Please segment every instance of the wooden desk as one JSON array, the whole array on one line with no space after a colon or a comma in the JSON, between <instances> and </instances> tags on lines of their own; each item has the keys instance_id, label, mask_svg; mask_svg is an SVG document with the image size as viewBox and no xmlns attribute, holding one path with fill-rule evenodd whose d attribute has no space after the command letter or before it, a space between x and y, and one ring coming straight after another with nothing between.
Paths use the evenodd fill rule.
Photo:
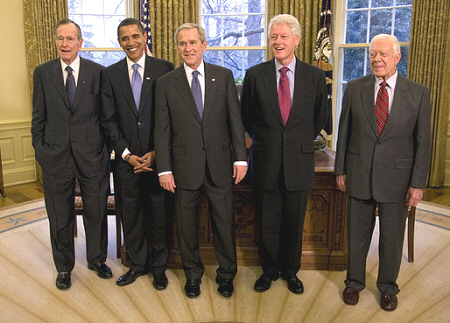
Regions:
<instances>
[{"instance_id":1,"label":"wooden desk","mask_svg":"<svg viewBox=\"0 0 450 323\"><path fill-rule=\"evenodd\" d=\"M346 227L346 211L345 194L339 191L336 186L334 171L334 164L335 154L329 147L315 154L315 170L316 178L315 185L310 193L304 227L302 261L302 269L333 270L345 270L347 258ZM258 239L253 189L248 183L241 183L235 187L234 200L236 239L238 265L259 265L257 243ZM207 198L203 196L200 203L199 232L200 255L204 264L217 264L213 242L213 238L208 213L208 205ZM180 254L177 248L176 237L174 232L169 253L168 266L174 268L181 268L181 261Z\"/></svg>"}]
</instances>

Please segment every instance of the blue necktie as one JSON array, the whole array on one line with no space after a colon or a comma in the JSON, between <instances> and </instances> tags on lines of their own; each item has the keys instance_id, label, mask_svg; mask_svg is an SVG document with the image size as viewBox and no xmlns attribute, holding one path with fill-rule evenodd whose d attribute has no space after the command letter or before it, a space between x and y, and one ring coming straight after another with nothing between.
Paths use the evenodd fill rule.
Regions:
<instances>
[{"instance_id":1,"label":"blue necktie","mask_svg":"<svg viewBox=\"0 0 450 323\"><path fill-rule=\"evenodd\" d=\"M202 119L203 114L203 110L202 95L200 83L198 79L199 72L196 70L192 72L193 79L192 80L191 89L193 97L199 113L200 119Z\"/></svg>"},{"instance_id":2,"label":"blue necktie","mask_svg":"<svg viewBox=\"0 0 450 323\"><path fill-rule=\"evenodd\" d=\"M139 110L140 97L141 93L142 85L142 79L138 71L139 67L139 64L135 63L136 64L133 64L134 71L132 75L132 90L137 109Z\"/></svg>"},{"instance_id":3,"label":"blue necktie","mask_svg":"<svg viewBox=\"0 0 450 323\"><path fill-rule=\"evenodd\" d=\"M69 104L70 110L72 110L73 112L74 98L75 98L76 86L74 77L72 73L73 69L69 66L67 66L65 70L69 73L68 74L66 81L66 93Z\"/></svg>"}]
</instances>

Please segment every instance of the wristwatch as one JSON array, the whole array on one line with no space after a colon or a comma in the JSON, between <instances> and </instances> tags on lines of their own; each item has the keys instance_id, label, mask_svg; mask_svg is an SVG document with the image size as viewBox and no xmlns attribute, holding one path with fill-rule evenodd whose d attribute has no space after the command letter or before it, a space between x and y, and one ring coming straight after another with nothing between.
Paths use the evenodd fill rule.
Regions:
<instances>
[{"instance_id":1,"label":"wristwatch","mask_svg":"<svg viewBox=\"0 0 450 323\"><path fill-rule=\"evenodd\" d=\"M126 155L124 159L124 160L128 162L129 161L131 157L131 153L130 153Z\"/></svg>"}]
</instances>

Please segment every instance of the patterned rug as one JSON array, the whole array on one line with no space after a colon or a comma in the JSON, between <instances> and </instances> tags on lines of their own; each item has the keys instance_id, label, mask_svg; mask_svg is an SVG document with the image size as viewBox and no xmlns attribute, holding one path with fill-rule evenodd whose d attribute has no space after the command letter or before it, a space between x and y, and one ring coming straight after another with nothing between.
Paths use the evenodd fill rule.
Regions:
<instances>
[{"instance_id":1,"label":"patterned rug","mask_svg":"<svg viewBox=\"0 0 450 323\"><path fill-rule=\"evenodd\" d=\"M0 234L2 235L7 234L13 231L16 232L21 229L27 229L43 220L47 218L45 206L43 198L32 202L28 202L13 206L0 209ZM450 231L450 208L437 204L426 202L420 202L416 211L416 221L422 223L428 224L445 230Z\"/></svg>"}]
</instances>

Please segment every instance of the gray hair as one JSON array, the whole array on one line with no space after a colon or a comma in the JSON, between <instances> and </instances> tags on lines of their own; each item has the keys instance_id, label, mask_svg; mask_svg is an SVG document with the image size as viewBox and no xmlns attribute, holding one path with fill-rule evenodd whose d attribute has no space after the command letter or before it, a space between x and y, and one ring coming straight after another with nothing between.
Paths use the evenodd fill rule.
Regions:
<instances>
[{"instance_id":1,"label":"gray hair","mask_svg":"<svg viewBox=\"0 0 450 323\"><path fill-rule=\"evenodd\" d=\"M275 16L270 20L268 28L269 32L268 36L269 36L270 39L270 32L273 26L274 25L283 24L287 24L288 26L291 30L293 34L301 38L301 28L299 22L297 18L291 15L287 14L280 14L276 16Z\"/></svg>"},{"instance_id":2,"label":"gray hair","mask_svg":"<svg viewBox=\"0 0 450 323\"><path fill-rule=\"evenodd\" d=\"M54 28L54 34L56 38L57 33L57 29L62 25L74 24L77 30L77 36L78 40L83 39L81 29L79 25L77 23L70 19L65 18L60 20L59 20Z\"/></svg>"},{"instance_id":3,"label":"gray hair","mask_svg":"<svg viewBox=\"0 0 450 323\"><path fill-rule=\"evenodd\" d=\"M373 42L377 40L386 39L390 40L393 46L394 53L396 54L400 54L401 52L400 48L400 44L396 36L392 35L384 34L379 34L375 36L374 36L371 41L370 43L370 47L372 46Z\"/></svg>"},{"instance_id":4,"label":"gray hair","mask_svg":"<svg viewBox=\"0 0 450 323\"><path fill-rule=\"evenodd\" d=\"M178 41L177 39L178 35L181 30L193 29L197 29L201 43L202 42L203 44L206 40L206 33L204 29L204 28L197 24L193 23L184 23L177 28L174 35L174 40L176 45L178 45Z\"/></svg>"}]
</instances>

